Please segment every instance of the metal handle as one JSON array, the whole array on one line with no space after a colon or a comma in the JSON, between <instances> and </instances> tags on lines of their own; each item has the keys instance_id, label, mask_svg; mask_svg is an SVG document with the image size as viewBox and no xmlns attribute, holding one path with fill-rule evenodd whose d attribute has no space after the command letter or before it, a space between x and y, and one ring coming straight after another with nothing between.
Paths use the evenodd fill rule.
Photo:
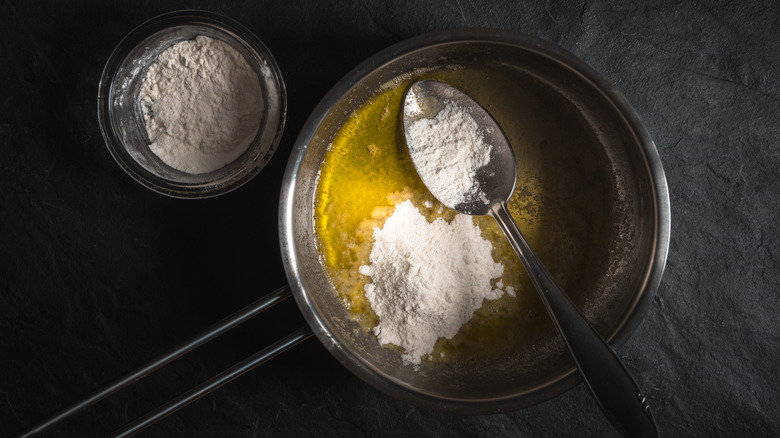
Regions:
<instances>
[{"instance_id":1,"label":"metal handle","mask_svg":"<svg viewBox=\"0 0 780 438\"><path fill-rule=\"evenodd\" d=\"M225 318L167 352L160 355L143 365L102 387L19 433L15 436L27 438L42 433L67 418L126 387L221 335L290 297L291 293L289 286L285 285L271 293ZM273 344L177 397L162 406L135 420L116 432L115 436L128 436L148 426L225 384L288 349L309 338L313 334L309 328L305 326Z\"/></svg>"},{"instance_id":2,"label":"metal handle","mask_svg":"<svg viewBox=\"0 0 780 438\"><path fill-rule=\"evenodd\" d=\"M194 387L168 402L129 423L107 436L114 437L128 437L144 429L154 423L240 376L279 354L291 348L312 336L313 332L308 326L304 326L268 347L254 354L219 374Z\"/></svg>"},{"instance_id":3,"label":"metal handle","mask_svg":"<svg viewBox=\"0 0 780 438\"><path fill-rule=\"evenodd\" d=\"M602 410L614 426L627 437L659 437L658 429L645 398L637 384L615 352L586 320L568 296L559 286L534 252L507 210L505 203L501 202L492 207L490 213L496 220L505 233L527 271L554 323L570 352L581 374L586 385Z\"/></svg>"}]
</instances>

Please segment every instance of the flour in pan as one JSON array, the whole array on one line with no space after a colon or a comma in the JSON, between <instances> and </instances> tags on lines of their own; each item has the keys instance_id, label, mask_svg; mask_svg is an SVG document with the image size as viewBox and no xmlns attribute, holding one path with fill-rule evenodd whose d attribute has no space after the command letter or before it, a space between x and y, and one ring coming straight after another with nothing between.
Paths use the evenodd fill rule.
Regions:
<instances>
[{"instance_id":1,"label":"flour in pan","mask_svg":"<svg viewBox=\"0 0 780 438\"><path fill-rule=\"evenodd\" d=\"M441 218L429 223L411 201L403 201L382 227L374 230L374 242L370 256L370 264L361 266L360 273L371 277L372 282L365 287L365 295L379 318L379 324L373 329L380 343L397 345L404 349L403 360L408 363L420 364L423 357L430 354L439 338L451 339L482 305L484 299L497 299L503 295L503 290L493 287L490 282L503 274L504 266L492 259L492 244L481 236L481 231L470 216L458 214L449 224Z\"/></svg>"}]
</instances>

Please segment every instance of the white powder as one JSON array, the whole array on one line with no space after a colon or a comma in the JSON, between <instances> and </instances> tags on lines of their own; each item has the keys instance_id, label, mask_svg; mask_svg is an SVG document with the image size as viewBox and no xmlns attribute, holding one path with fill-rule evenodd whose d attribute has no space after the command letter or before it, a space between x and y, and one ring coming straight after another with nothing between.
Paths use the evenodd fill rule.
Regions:
<instances>
[{"instance_id":1,"label":"white powder","mask_svg":"<svg viewBox=\"0 0 780 438\"><path fill-rule=\"evenodd\" d=\"M449 101L433 119L421 118L411 123L406 130L407 145L416 168L426 186L437 199L449 207L454 208L460 204L471 201L480 201L487 205L489 201L479 187L476 178L476 171L489 163L492 144L485 142L479 131L479 126L467 110ZM416 99L409 99L409 104L405 109L410 115L421 112Z\"/></svg>"},{"instance_id":2,"label":"white powder","mask_svg":"<svg viewBox=\"0 0 780 438\"><path fill-rule=\"evenodd\" d=\"M419 364L422 357L431 353L438 338L452 339L482 304L484 299L497 299L503 294L502 290L491 287L491 280L501 276L504 269L503 265L494 261L491 256L492 246L490 242L482 238L479 227L473 224L472 217L458 214L450 224L440 218L430 223L409 200L398 205L393 215L389 217L383 227L374 231L374 242L370 256L370 264L359 267L359 273L371 277L372 282L365 287L366 297L379 318L379 324L373 329L381 344L394 344L405 349L403 360L412 364Z\"/></svg>"},{"instance_id":3,"label":"white powder","mask_svg":"<svg viewBox=\"0 0 780 438\"><path fill-rule=\"evenodd\" d=\"M258 76L241 54L224 42L199 35L195 40L180 42L165 50L151 65L142 84L140 97L147 133L151 142L150 149L164 162L175 169L194 174L206 173L222 167L231 162L244 152L253 139L260 125L263 111L263 100Z\"/></svg>"}]
</instances>

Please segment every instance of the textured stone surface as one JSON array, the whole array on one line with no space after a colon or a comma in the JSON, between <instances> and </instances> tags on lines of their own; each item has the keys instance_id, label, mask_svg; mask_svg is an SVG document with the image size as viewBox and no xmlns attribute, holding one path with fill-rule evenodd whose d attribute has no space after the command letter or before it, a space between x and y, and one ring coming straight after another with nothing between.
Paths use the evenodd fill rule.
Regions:
<instances>
[{"instance_id":1,"label":"textured stone surface","mask_svg":"<svg viewBox=\"0 0 780 438\"><path fill-rule=\"evenodd\" d=\"M436 1L431 2L313 1L224 3L218 10L251 28L277 56L289 90L289 115L284 139L269 167L242 189L217 199L189 202L162 197L137 185L118 168L106 150L97 125L96 97L99 75L114 45L136 25L162 12L188 7L213 9L211 2L3 2L0 6L0 366L0 435L7 435L173 345L284 282L276 230L277 201L284 165L297 133L320 98L343 75L365 58L400 40L432 30L479 26L512 29L556 43L584 59L624 92L655 139L668 177L672 207L672 237L667 269L653 305L631 339L619 352L651 399L663 436L775 436L780 435L778 287L780 280L780 121L780 8L775 1L722 2ZM428 412L391 399L358 380L336 362L315 339L309 341L146 430L146 436L254 436L277 435L370 436L402 434L513 436L610 436L614 434L582 386L540 405L508 414L470 417ZM100 436L304 323L293 303L287 302L227 338L64 423L52 436Z\"/></svg>"}]
</instances>

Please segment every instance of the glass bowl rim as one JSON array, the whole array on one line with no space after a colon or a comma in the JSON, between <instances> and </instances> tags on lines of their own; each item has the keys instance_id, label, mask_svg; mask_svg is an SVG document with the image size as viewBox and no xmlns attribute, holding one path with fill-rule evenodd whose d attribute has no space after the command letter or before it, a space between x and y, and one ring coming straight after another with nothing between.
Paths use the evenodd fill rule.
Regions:
<instances>
[{"instance_id":1,"label":"glass bowl rim","mask_svg":"<svg viewBox=\"0 0 780 438\"><path fill-rule=\"evenodd\" d=\"M191 199L213 197L227 193L240 187L257 175L273 156L278 148L286 122L287 104L287 96L286 87L278 64L267 46L251 31L233 19L217 13L195 9L185 9L165 13L145 21L130 31L113 49L105 65L99 81L97 109L99 125L104 142L112 157L129 176L147 188L170 197ZM178 26L197 25L208 27L220 33L224 33L244 45L254 54L259 55L259 61L271 70L267 80L274 82L277 89L279 121L267 150L251 168L230 174L228 179L220 178L208 183L196 184L180 183L155 175L134 159L128 153L120 136L115 132L111 108L114 95L112 88L115 76L131 51L147 38Z\"/></svg>"}]
</instances>

